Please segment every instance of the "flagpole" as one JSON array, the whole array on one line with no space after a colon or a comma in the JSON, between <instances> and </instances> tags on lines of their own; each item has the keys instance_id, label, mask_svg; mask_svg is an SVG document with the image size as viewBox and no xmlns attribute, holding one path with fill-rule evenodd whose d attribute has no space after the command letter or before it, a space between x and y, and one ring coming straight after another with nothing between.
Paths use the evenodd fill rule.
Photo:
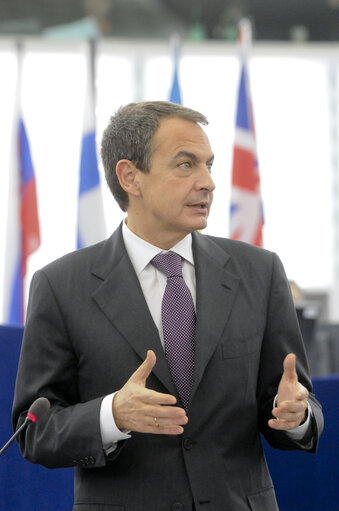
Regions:
<instances>
[{"instance_id":1,"label":"flagpole","mask_svg":"<svg viewBox=\"0 0 339 511\"><path fill-rule=\"evenodd\" d=\"M90 96L92 99L92 109L93 113L95 112L96 100L97 99L95 79L96 75L96 40L92 38L88 41L89 51L89 79L88 77L89 82ZM94 128L96 128L95 124L95 115L94 118Z\"/></svg>"},{"instance_id":2,"label":"flagpole","mask_svg":"<svg viewBox=\"0 0 339 511\"><path fill-rule=\"evenodd\" d=\"M239 21L238 28L238 41L239 51L242 59L247 61L251 57L252 43L252 29L250 19L244 18Z\"/></svg>"},{"instance_id":3,"label":"flagpole","mask_svg":"<svg viewBox=\"0 0 339 511\"><path fill-rule=\"evenodd\" d=\"M172 34L170 38L170 44L171 54L173 55L174 59L175 62L178 63L180 53L181 45L181 39L179 35L180 34Z\"/></svg>"}]
</instances>

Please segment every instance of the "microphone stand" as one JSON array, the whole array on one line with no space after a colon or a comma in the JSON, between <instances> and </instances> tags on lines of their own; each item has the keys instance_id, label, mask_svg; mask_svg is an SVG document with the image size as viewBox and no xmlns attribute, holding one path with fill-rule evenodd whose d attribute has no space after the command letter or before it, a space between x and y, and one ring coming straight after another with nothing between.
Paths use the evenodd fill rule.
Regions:
<instances>
[{"instance_id":1,"label":"microphone stand","mask_svg":"<svg viewBox=\"0 0 339 511\"><path fill-rule=\"evenodd\" d=\"M15 433L0 450L0 456L4 453L6 449L7 449L20 433L29 423L30 422L32 422L30 418L27 415L25 419L25 420Z\"/></svg>"}]
</instances>

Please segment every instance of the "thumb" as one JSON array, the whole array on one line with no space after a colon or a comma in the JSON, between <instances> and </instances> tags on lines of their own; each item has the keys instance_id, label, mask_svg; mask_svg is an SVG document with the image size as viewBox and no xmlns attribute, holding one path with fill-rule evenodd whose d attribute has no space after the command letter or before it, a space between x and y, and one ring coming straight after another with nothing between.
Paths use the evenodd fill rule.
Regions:
<instances>
[{"instance_id":1,"label":"thumb","mask_svg":"<svg viewBox=\"0 0 339 511\"><path fill-rule=\"evenodd\" d=\"M145 386L146 382L146 381L152 370L156 362L156 358L155 354L152 350L148 350L146 358L144 361L135 372L131 376L129 381L133 382L137 384Z\"/></svg>"},{"instance_id":2,"label":"thumb","mask_svg":"<svg viewBox=\"0 0 339 511\"><path fill-rule=\"evenodd\" d=\"M283 375L284 379L286 379L291 382L297 381L298 379L296 369L296 355L292 353L289 353L285 358L283 365L284 369L284 373Z\"/></svg>"}]
</instances>

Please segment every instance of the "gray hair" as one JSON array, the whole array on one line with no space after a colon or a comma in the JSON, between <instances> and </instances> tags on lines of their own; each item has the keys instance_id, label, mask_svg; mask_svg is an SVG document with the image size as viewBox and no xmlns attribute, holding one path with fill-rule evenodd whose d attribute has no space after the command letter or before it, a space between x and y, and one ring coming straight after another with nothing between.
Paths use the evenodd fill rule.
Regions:
<instances>
[{"instance_id":1,"label":"gray hair","mask_svg":"<svg viewBox=\"0 0 339 511\"><path fill-rule=\"evenodd\" d=\"M114 197L123 211L127 211L128 201L128 195L120 185L116 172L116 166L119 160L124 159L130 160L138 169L145 173L149 172L153 149L152 144L152 139L161 119L167 117L176 117L196 123L207 125L208 121L204 115L194 110L167 101L156 101L152 102L131 103L122 107L111 117L110 122L104 132L101 147L101 157L103 164L107 183Z\"/></svg>"}]
</instances>

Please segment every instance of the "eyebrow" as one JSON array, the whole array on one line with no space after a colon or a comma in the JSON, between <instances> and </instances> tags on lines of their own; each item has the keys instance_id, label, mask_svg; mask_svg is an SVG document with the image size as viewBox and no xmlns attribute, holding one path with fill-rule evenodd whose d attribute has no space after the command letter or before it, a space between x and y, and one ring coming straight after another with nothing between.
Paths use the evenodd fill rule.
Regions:
<instances>
[{"instance_id":1,"label":"eyebrow","mask_svg":"<svg viewBox=\"0 0 339 511\"><path fill-rule=\"evenodd\" d=\"M198 162L199 160L199 159L196 154L192 153L188 151L179 151L175 156L173 159L173 161L175 161L180 158L182 157L186 157L190 159L195 162ZM212 153L212 155L206 162L206 164L212 164L214 160L214 156Z\"/></svg>"}]
</instances>

